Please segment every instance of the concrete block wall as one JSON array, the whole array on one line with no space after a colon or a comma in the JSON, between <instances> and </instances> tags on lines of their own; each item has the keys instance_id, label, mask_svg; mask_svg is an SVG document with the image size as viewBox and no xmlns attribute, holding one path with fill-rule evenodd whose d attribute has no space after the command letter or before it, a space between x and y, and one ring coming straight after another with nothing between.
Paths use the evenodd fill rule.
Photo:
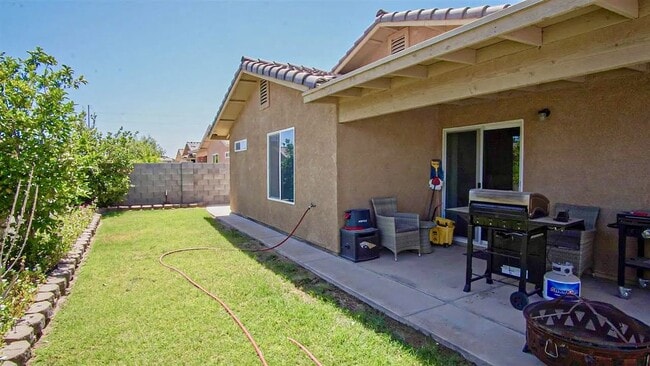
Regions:
<instances>
[{"instance_id":1,"label":"concrete block wall","mask_svg":"<svg viewBox=\"0 0 650 366\"><path fill-rule=\"evenodd\" d=\"M204 164L190 163L156 163L154 164L136 164L130 176L131 182L131 188L122 205L182 204L198 203L203 204L220 204L229 203L229 164L225 163L214 164L208 163Z\"/></svg>"}]
</instances>

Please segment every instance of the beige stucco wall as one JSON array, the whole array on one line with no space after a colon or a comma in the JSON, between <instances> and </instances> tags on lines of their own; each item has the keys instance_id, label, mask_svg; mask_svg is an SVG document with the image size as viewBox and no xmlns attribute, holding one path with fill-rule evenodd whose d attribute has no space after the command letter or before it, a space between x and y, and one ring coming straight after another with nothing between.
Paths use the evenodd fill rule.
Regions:
<instances>
[{"instance_id":1,"label":"beige stucco wall","mask_svg":"<svg viewBox=\"0 0 650 366\"><path fill-rule=\"evenodd\" d=\"M650 144L650 114L647 109L650 98L650 75L638 73L628 76L578 84L570 89L531 93L521 97L467 106L443 106L440 111L440 121L443 128L519 119L524 119L524 157L523 170L524 190L542 193L549 198L552 204L560 202L597 206L601 209L597 225L598 230L595 245L595 271L597 275L615 278L617 261L617 231L605 226L615 221L616 213L623 210L650 208L650 167L648 151ZM538 119L536 113L540 108L550 108L551 118L541 123ZM630 237L628 252L635 253L634 240ZM630 273L629 278L635 277Z\"/></svg>"},{"instance_id":2,"label":"beige stucco wall","mask_svg":"<svg viewBox=\"0 0 650 366\"><path fill-rule=\"evenodd\" d=\"M374 197L396 196L399 211L419 213L422 218L426 215L430 199L430 191L428 187L429 171L429 163L431 158L440 158L440 151L433 148L440 145L441 137L440 126L437 122L437 107L431 107L412 111L403 112L357 122L340 124L338 130L338 200L342 215L345 209L358 208L371 208L370 199ZM342 216L338 224L343 225Z\"/></svg>"},{"instance_id":3,"label":"beige stucco wall","mask_svg":"<svg viewBox=\"0 0 650 366\"><path fill-rule=\"evenodd\" d=\"M207 162L212 164L213 155L218 153L219 157L219 163L229 163L229 158L226 157L226 152L228 152L229 148L228 144L220 140L215 140L217 141L212 141L208 144L208 148L204 151L207 156Z\"/></svg>"},{"instance_id":4,"label":"beige stucco wall","mask_svg":"<svg viewBox=\"0 0 650 366\"><path fill-rule=\"evenodd\" d=\"M647 105L650 95L650 74L615 72L603 78L576 84L572 87L527 94L512 98L460 106L446 105L426 108L338 125L338 201L341 212L347 208L370 207L369 198L376 196L396 196L401 210L426 214L430 192L426 186L429 159L442 156L442 129L523 119L524 147L523 178L524 190L542 193L548 197L552 204L559 202L596 206L601 209L597 227L598 231L595 246L595 271L598 276L616 278L617 232L606 225L615 221L616 213L623 210L650 208L650 166L648 162L648 147L650 143L650 116ZM536 112L543 108L551 109L551 117L541 123ZM628 252L634 253L636 241L630 237ZM631 271L628 278L635 277Z\"/></svg>"},{"instance_id":5,"label":"beige stucco wall","mask_svg":"<svg viewBox=\"0 0 650 366\"><path fill-rule=\"evenodd\" d=\"M605 226L614 221L617 211L650 207L647 148L650 137L650 120L646 101L650 99L650 75L641 73L625 76L615 74L580 83L568 88L529 93L521 96L461 106L445 105L402 112L350 123L335 123L335 106L324 104L302 104L299 92L272 83L270 108L260 112L256 93L252 96L232 130L232 141L248 138L248 151L239 153L231 152L231 204L234 211L288 232L311 201L319 205L308 216L296 235L338 253L338 228L343 226L343 211L352 208L370 208L370 197L396 196L401 211L416 212L425 217L431 192L427 186L430 158L442 158L442 135L445 128L524 119L524 149L523 177L524 190L543 193L553 204L559 202L598 206L601 210L595 247L596 275L614 278L616 271L617 232ZM266 133L289 127L296 127L296 206L266 200ZM536 112L542 108L549 108L552 116L543 123L538 120Z\"/></svg>"},{"instance_id":6,"label":"beige stucco wall","mask_svg":"<svg viewBox=\"0 0 650 366\"><path fill-rule=\"evenodd\" d=\"M271 82L270 87L270 106L264 110L259 109L259 93L253 92L231 131L231 209L235 212L289 233L310 203L314 202L318 206L310 211L296 232L297 236L334 252L338 252L338 235L337 210L335 197L337 182L336 159L336 121L336 107L329 104L303 104L300 92ZM267 200L267 134L274 131L295 127L295 205ZM234 142L242 139L247 139L248 150L241 152L234 152Z\"/></svg>"}]
</instances>

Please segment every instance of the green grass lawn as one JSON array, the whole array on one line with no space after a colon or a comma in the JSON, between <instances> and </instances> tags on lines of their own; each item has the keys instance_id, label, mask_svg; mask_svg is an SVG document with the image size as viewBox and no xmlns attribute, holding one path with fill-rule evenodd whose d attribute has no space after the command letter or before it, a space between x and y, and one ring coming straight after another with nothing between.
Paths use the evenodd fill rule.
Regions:
<instances>
[{"instance_id":1,"label":"green grass lawn","mask_svg":"<svg viewBox=\"0 0 650 366\"><path fill-rule=\"evenodd\" d=\"M207 365L255 365L260 363L254 350L242 332L218 303L192 286L178 274L160 265L157 259L165 252L186 247L209 246L218 250L177 253L166 258L165 262L181 269L203 286L226 302L255 338L269 365L313 365L311 361L288 337L301 343L324 365L435 365L468 364L461 357L435 345L433 341L386 318L374 310L342 293L305 270L273 252L251 253L242 250L260 247L258 243L216 224L204 208L152 211L134 211L105 215L85 263L78 272L71 294L53 320L35 352L33 364L90 365L124 364L135 365Z\"/></svg>"}]
</instances>

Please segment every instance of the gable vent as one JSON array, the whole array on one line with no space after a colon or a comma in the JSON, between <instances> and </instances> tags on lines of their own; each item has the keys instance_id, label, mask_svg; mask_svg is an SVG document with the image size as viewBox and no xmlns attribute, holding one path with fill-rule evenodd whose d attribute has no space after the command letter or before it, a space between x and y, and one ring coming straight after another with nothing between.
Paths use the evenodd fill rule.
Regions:
<instances>
[{"instance_id":1,"label":"gable vent","mask_svg":"<svg viewBox=\"0 0 650 366\"><path fill-rule=\"evenodd\" d=\"M401 36L391 39L390 48L390 53L393 54L402 51L406 48L406 37L405 35L401 35Z\"/></svg>"},{"instance_id":2,"label":"gable vent","mask_svg":"<svg viewBox=\"0 0 650 366\"><path fill-rule=\"evenodd\" d=\"M266 80L260 80L260 90L259 88L260 96L260 108L263 109L268 107L269 105L269 90L268 81Z\"/></svg>"}]
</instances>

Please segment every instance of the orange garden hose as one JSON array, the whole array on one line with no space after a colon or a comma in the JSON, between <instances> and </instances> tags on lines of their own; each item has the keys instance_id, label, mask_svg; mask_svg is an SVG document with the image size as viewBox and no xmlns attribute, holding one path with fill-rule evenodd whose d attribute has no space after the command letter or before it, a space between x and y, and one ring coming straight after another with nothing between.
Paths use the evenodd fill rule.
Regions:
<instances>
[{"instance_id":1,"label":"orange garden hose","mask_svg":"<svg viewBox=\"0 0 650 366\"><path fill-rule=\"evenodd\" d=\"M248 330L236 315L223 300L203 287L181 270L173 266L166 264L163 260L166 256L177 253L190 251L209 250L223 250L223 249L211 247L193 247L189 248L185 248L169 251L163 254L159 258L159 263L163 266L178 273L195 287L203 292L219 303L238 326L246 336L253 347L263 366L268 366L261 350ZM277 244L268 248L253 250L243 250L249 252L259 252L268 251L276 248L283 244L294 234L309 210L316 205L310 204L296 225L286 238ZM292 342L298 346L316 365L321 366L321 364L315 356L305 347L297 341L291 338L287 338Z\"/></svg>"}]
</instances>

